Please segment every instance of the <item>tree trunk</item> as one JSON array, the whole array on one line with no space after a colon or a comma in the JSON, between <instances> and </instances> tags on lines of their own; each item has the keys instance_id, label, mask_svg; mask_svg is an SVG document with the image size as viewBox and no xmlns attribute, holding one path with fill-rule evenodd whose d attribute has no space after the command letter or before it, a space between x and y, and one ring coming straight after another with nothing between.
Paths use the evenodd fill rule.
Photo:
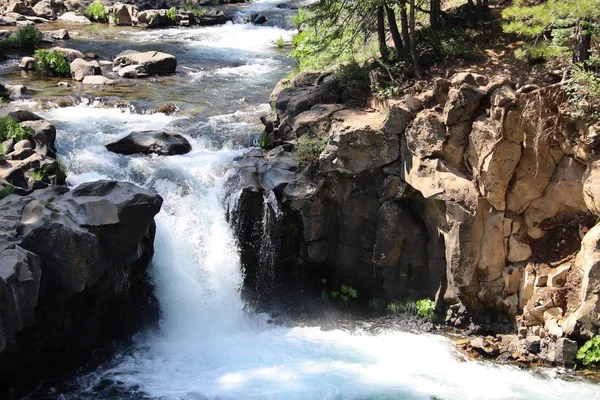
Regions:
<instances>
[{"instance_id":1,"label":"tree trunk","mask_svg":"<svg viewBox=\"0 0 600 400\"><path fill-rule=\"evenodd\" d=\"M409 0L410 7L409 16L409 24L410 44L410 48L411 56L416 77L419 79L424 79L424 73L420 65L416 47L417 42L416 39L415 16L415 0Z\"/></svg>"},{"instance_id":2,"label":"tree trunk","mask_svg":"<svg viewBox=\"0 0 600 400\"><path fill-rule=\"evenodd\" d=\"M402 28L402 40L403 46L406 50L410 49L410 39L408 23L408 19L405 0L400 3L401 30Z\"/></svg>"},{"instance_id":3,"label":"tree trunk","mask_svg":"<svg viewBox=\"0 0 600 400\"><path fill-rule=\"evenodd\" d=\"M385 8L389 27L396 50L397 55L397 59L400 60L404 58L404 48L399 30L397 25L395 13L393 9L386 3Z\"/></svg>"},{"instance_id":4,"label":"tree trunk","mask_svg":"<svg viewBox=\"0 0 600 400\"><path fill-rule=\"evenodd\" d=\"M431 28L435 30L439 28L440 24L440 0L430 0L430 24Z\"/></svg>"},{"instance_id":5,"label":"tree trunk","mask_svg":"<svg viewBox=\"0 0 600 400\"><path fill-rule=\"evenodd\" d=\"M389 60L389 53L386 42L385 17L384 13L384 9L382 5L380 5L377 10L377 26L378 34L379 48L383 61L386 62Z\"/></svg>"},{"instance_id":6,"label":"tree trunk","mask_svg":"<svg viewBox=\"0 0 600 400\"><path fill-rule=\"evenodd\" d=\"M578 22L575 28L573 44L573 63L583 63L588 60L590 56L591 38L591 33L585 31L585 22L579 21Z\"/></svg>"}]
</instances>

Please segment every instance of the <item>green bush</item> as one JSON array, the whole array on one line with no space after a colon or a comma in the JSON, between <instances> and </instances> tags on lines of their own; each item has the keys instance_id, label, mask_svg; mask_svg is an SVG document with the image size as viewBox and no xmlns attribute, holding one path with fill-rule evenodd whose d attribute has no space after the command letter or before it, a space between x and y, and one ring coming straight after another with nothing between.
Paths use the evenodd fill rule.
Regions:
<instances>
[{"instance_id":1,"label":"green bush","mask_svg":"<svg viewBox=\"0 0 600 400\"><path fill-rule=\"evenodd\" d=\"M336 72L335 76L339 82L342 89L370 89L370 83L369 74L367 70L359 65L356 61L352 61L340 67Z\"/></svg>"},{"instance_id":2,"label":"green bush","mask_svg":"<svg viewBox=\"0 0 600 400\"><path fill-rule=\"evenodd\" d=\"M188 3L184 8L185 11L191 12L194 14L196 18L201 18L206 15L208 11L206 9L193 6L193 5Z\"/></svg>"},{"instance_id":3,"label":"green bush","mask_svg":"<svg viewBox=\"0 0 600 400\"><path fill-rule=\"evenodd\" d=\"M34 53L36 71L44 75L62 77L67 77L71 76L70 64L62 53L58 51L49 51L41 48Z\"/></svg>"},{"instance_id":4,"label":"green bush","mask_svg":"<svg viewBox=\"0 0 600 400\"><path fill-rule=\"evenodd\" d=\"M447 59L454 59L477 60L481 55L481 50L477 42L477 33L471 30L455 28L448 28L441 30L424 29L421 32L422 37L418 46L421 53L425 52L431 54L436 60L441 61Z\"/></svg>"},{"instance_id":5,"label":"green bush","mask_svg":"<svg viewBox=\"0 0 600 400\"><path fill-rule=\"evenodd\" d=\"M350 299L357 298L358 296L358 291L352 287L348 285L342 285L339 290L332 290L330 293L332 298L338 298L347 304Z\"/></svg>"},{"instance_id":6,"label":"green bush","mask_svg":"<svg viewBox=\"0 0 600 400\"><path fill-rule=\"evenodd\" d=\"M94 1L85 9L84 14L87 17L92 21L101 22L107 22L107 16L106 11L104 5L101 1Z\"/></svg>"},{"instance_id":7,"label":"green bush","mask_svg":"<svg viewBox=\"0 0 600 400\"><path fill-rule=\"evenodd\" d=\"M285 42L283 38L281 36L276 42L278 48L284 48L285 46Z\"/></svg>"},{"instance_id":8,"label":"green bush","mask_svg":"<svg viewBox=\"0 0 600 400\"><path fill-rule=\"evenodd\" d=\"M175 7L171 7L171 8L167 10L166 15L170 20L174 21L176 20L176 16L177 10Z\"/></svg>"},{"instance_id":9,"label":"green bush","mask_svg":"<svg viewBox=\"0 0 600 400\"><path fill-rule=\"evenodd\" d=\"M318 161L320 155L327 146L326 139L318 137L313 137L309 134L306 134L299 139L295 147L295 150L293 154L293 158L301 165L306 165Z\"/></svg>"},{"instance_id":10,"label":"green bush","mask_svg":"<svg viewBox=\"0 0 600 400\"><path fill-rule=\"evenodd\" d=\"M600 363L600 335L596 335L590 340L585 343L579 350L577 354L577 359L581 360L583 364L587 366L592 364L596 364Z\"/></svg>"},{"instance_id":11,"label":"green bush","mask_svg":"<svg viewBox=\"0 0 600 400\"><path fill-rule=\"evenodd\" d=\"M5 186L0 190L0 199L2 199L13 193L14 189L14 186L11 184L9 184Z\"/></svg>"},{"instance_id":12,"label":"green bush","mask_svg":"<svg viewBox=\"0 0 600 400\"><path fill-rule=\"evenodd\" d=\"M435 311L436 305L434 301L430 299L421 299L416 302L417 312L418 315L424 318L431 319L432 319L435 313Z\"/></svg>"},{"instance_id":13,"label":"green bush","mask_svg":"<svg viewBox=\"0 0 600 400\"><path fill-rule=\"evenodd\" d=\"M29 25L30 26L25 26L19 29L15 35L16 39L15 40L19 43L21 47L30 49L35 47L41 43L42 39L42 34L35 26Z\"/></svg>"},{"instance_id":14,"label":"green bush","mask_svg":"<svg viewBox=\"0 0 600 400\"><path fill-rule=\"evenodd\" d=\"M6 141L4 140L12 139L16 142L26 139L33 134L32 130L28 128L24 128L17 122L12 118L8 116L3 116L5 117L0 117L0 141Z\"/></svg>"}]
</instances>

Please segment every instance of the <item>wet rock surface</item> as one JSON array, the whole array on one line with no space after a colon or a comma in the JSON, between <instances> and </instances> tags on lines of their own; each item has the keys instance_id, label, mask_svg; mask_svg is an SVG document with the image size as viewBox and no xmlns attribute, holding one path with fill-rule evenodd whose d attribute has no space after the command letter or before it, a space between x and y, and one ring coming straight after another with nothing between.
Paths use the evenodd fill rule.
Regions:
<instances>
[{"instance_id":1,"label":"wet rock surface","mask_svg":"<svg viewBox=\"0 0 600 400\"><path fill-rule=\"evenodd\" d=\"M139 132L133 132L116 142L106 145L107 149L115 153L128 155L137 154L177 155L188 153L191 149L190 143L182 136L178 134L170 134L160 131L143 131Z\"/></svg>"}]
</instances>

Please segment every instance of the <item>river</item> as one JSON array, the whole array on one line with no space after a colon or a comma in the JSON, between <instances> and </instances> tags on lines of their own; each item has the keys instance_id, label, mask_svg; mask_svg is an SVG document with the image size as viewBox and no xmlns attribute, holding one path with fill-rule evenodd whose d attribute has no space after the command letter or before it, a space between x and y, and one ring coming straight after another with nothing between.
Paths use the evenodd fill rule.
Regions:
<instances>
[{"instance_id":1,"label":"river","mask_svg":"<svg viewBox=\"0 0 600 400\"><path fill-rule=\"evenodd\" d=\"M268 96L277 81L293 70L290 58L274 44L280 37L289 42L294 32L286 21L292 11L274 8L281 1L261 0L239 8L238 20L257 11L269 17L270 26L254 26L240 23L208 28L179 28L147 31L117 28L88 32L77 37L68 45L109 57L127 48L161 50L178 56L180 73L172 77L136 83L115 94L156 105L174 101L183 111L177 116L135 114L121 109L105 109L82 105L45 111L42 115L57 125L59 157L67 164L70 185L106 178L135 182L160 194L166 202L157 218L156 252L150 274L161 309L160 327L137 335L132 344L97 369L77 376L68 392L55 394L60 399L161 399L170 400L237 399L307 399L505 400L600 399L600 386L573 377L563 378L556 369L522 370L516 367L467 360L456 351L452 342L445 337L388 330L375 335L360 331L322 330L318 327L283 327L267 323L267 316L248 311L241 297L243 274L233 233L227 222L224 186L234 158L246 151L252 134L259 133L258 116L269 109ZM194 149L187 155L167 157L131 157L109 153L103 146L134 130L161 129L186 135ZM49 91L50 85L40 81L27 83Z\"/></svg>"}]
</instances>

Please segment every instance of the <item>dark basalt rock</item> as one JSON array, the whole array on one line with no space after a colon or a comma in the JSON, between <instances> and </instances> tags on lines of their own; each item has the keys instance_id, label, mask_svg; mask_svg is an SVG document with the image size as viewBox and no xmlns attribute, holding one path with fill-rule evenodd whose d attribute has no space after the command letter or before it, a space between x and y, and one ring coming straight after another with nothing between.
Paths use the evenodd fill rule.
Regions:
<instances>
[{"instance_id":1,"label":"dark basalt rock","mask_svg":"<svg viewBox=\"0 0 600 400\"><path fill-rule=\"evenodd\" d=\"M190 143L182 136L178 134L170 134L160 131L143 131L139 132L133 132L116 142L106 145L107 150L115 153L128 155L137 154L177 155L188 153L191 149Z\"/></svg>"},{"instance_id":2,"label":"dark basalt rock","mask_svg":"<svg viewBox=\"0 0 600 400\"><path fill-rule=\"evenodd\" d=\"M144 279L146 269L152 257L155 230L154 217L159 211L162 203L161 197L133 184L111 181L99 181L81 185L70 191L66 187L56 186L36 191L26 196L10 195L0 201L0 388L22 385L38 376L51 376L85 362L95 348L104 344L108 339L121 337L138 328L143 319L152 315L151 305L155 303Z\"/></svg>"}]
</instances>

